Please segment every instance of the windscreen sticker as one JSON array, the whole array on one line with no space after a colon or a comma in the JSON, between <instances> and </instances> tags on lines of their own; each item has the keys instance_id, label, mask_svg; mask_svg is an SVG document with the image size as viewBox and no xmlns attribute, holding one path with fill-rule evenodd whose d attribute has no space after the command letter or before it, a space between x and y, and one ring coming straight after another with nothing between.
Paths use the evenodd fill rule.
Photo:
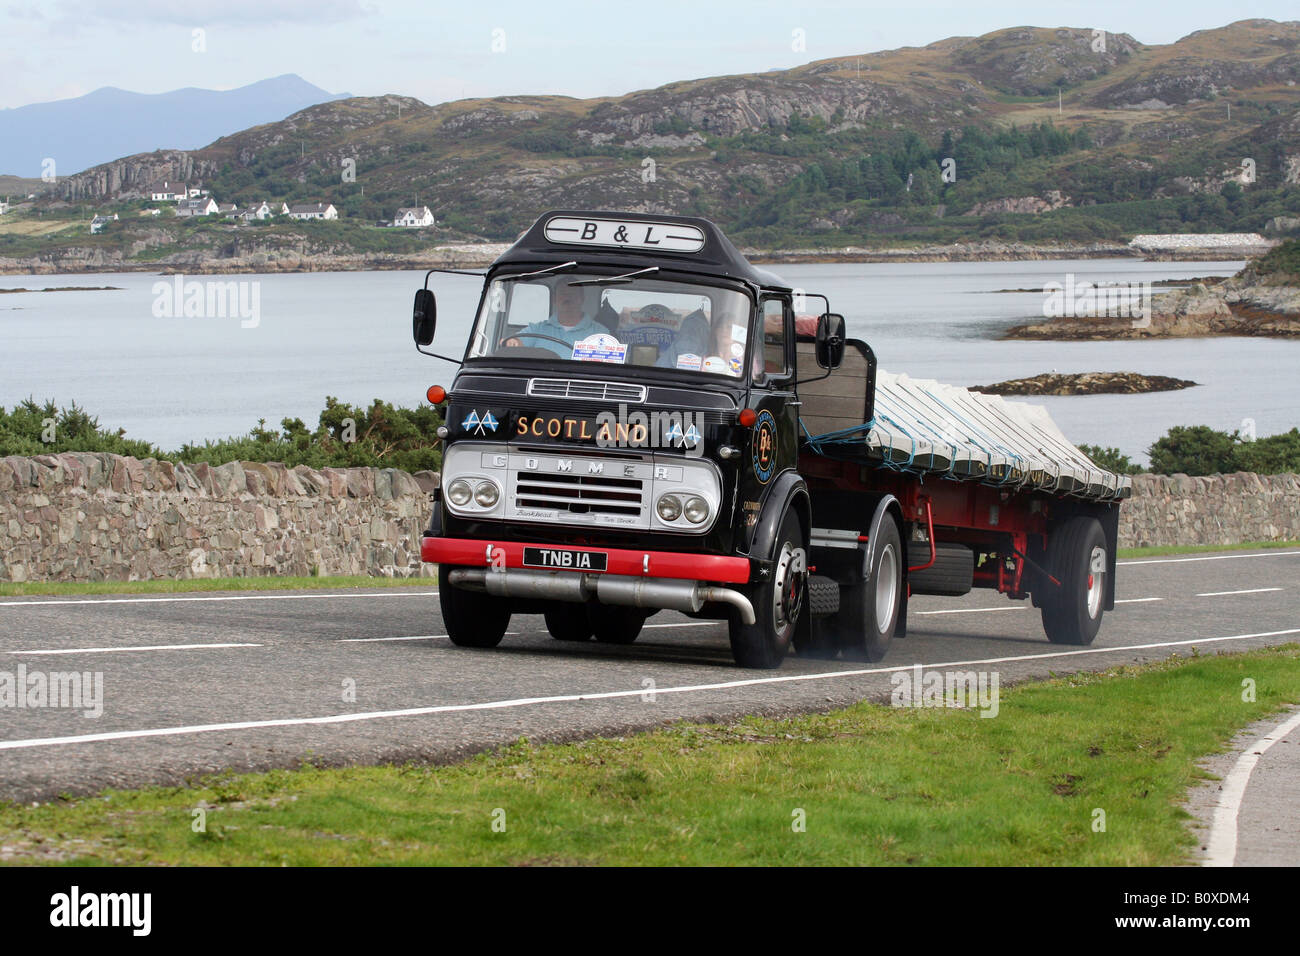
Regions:
<instances>
[{"instance_id":1,"label":"windscreen sticker","mask_svg":"<svg viewBox=\"0 0 1300 956\"><path fill-rule=\"evenodd\" d=\"M726 373L728 369L726 360L720 356L710 356L703 361L703 371L714 373Z\"/></svg>"},{"instance_id":2,"label":"windscreen sticker","mask_svg":"<svg viewBox=\"0 0 1300 956\"><path fill-rule=\"evenodd\" d=\"M676 368L680 369L695 370L701 370L703 364L703 360L701 356L693 353L683 353L677 357Z\"/></svg>"},{"instance_id":3,"label":"windscreen sticker","mask_svg":"<svg viewBox=\"0 0 1300 956\"><path fill-rule=\"evenodd\" d=\"M732 358L728 360L728 366L732 374L736 376L740 376L742 365L741 360L737 358Z\"/></svg>"},{"instance_id":4,"label":"windscreen sticker","mask_svg":"<svg viewBox=\"0 0 1300 956\"><path fill-rule=\"evenodd\" d=\"M572 359L582 361L591 361L618 364L624 364L626 360L627 345L618 341L615 336L604 333L598 333L575 342L573 346Z\"/></svg>"},{"instance_id":5,"label":"windscreen sticker","mask_svg":"<svg viewBox=\"0 0 1300 956\"><path fill-rule=\"evenodd\" d=\"M731 352L734 357L738 358L743 357L745 346L742 342L733 341L731 345Z\"/></svg>"},{"instance_id":6,"label":"windscreen sticker","mask_svg":"<svg viewBox=\"0 0 1300 956\"><path fill-rule=\"evenodd\" d=\"M731 330L731 337L734 341L742 343L747 342L747 326L733 323Z\"/></svg>"}]
</instances>

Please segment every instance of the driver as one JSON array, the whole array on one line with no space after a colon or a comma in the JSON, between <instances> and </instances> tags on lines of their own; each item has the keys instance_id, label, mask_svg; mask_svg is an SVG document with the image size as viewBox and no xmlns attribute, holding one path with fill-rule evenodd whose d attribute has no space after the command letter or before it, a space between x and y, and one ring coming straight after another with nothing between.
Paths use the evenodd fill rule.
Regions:
<instances>
[{"instance_id":1,"label":"driver","mask_svg":"<svg viewBox=\"0 0 1300 956\"><path fill-rule=\"evenodd\" d=\"M565 359L572 358L572 344L597 333L608 333L609 329L583 313L584 287L564 283L557 287L554 294L554 311L547 319L532 323L503 343L507 347L534 347L548 350Z\"/></svg>"}]
</instances>

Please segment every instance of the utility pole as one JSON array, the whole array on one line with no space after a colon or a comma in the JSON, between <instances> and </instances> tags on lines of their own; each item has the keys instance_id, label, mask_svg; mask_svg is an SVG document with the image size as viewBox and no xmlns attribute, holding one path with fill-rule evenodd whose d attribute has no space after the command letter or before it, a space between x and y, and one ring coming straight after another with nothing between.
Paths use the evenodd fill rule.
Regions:
<instances>
[{"instance_id":1,"label":"utility pole","mask_svg":"<svg viewBox=\"0 0 1300 956\"><path fill-rule=\"evenodd\" d=\"M1058 86L1058 116L1062 113L1063 106L1062 105L1062 91Z\"/></svg>"}]
</instances>

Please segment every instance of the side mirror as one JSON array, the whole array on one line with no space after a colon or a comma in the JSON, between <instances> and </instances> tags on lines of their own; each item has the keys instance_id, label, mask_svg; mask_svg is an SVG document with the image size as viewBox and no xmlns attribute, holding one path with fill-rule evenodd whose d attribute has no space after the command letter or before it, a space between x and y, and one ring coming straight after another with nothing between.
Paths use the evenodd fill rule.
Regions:
<instances>
[{"instance_id":1,"label":"side mirror","mask_svg":"<svg viewBox=\"0 0 1300 956\"><path fill-rule=\"evenodd\" d=\"M431 290L423 289L416 291L413 312L413 337L418 346L427 346L433 341L436 324L436 302L434 294Z\"/></svg>"},{"instance_id":2,"label":"side mirror","mask_svg":"<svg viewBox=\"0 0 1300 956\"><path fill-rule=\"evenodd\" d=\"M846 328L844 317L839 314L825 313L819 318L815 340L815 352L818 365L823 369L833 370L839 367L843 360L845 348Z\"/></svg>"}]
</instances>

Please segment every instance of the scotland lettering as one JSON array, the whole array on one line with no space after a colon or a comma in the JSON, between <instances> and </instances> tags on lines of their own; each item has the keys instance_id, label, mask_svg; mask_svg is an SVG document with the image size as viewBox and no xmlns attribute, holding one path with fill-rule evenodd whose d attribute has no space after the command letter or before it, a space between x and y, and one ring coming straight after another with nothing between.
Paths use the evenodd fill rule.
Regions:
<instances>
[{"instance_id":1,"label":"scotland lettering","mask_svg":"<svg viewBox=\"0 0 1300 956\"><path fill-rule=\"evenodd\" d=\"M30 671L21 663L15 672L0 671L0 709L63 709L82 710L85 718L98 719L103 714L103 672L54 672Z\"/></svg>"}]
</instances>

